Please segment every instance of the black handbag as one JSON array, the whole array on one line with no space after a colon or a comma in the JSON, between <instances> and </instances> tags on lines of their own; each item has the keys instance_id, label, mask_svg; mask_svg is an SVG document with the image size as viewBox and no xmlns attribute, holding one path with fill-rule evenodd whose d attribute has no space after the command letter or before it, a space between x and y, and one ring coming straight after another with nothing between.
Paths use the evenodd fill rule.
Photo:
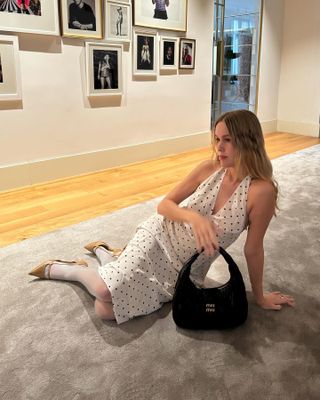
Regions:
<instances>
[{"instance_id":1,"label":"black handbag","mask_svg":"<svg viewBox=\"0 0 320 400\"><path fill-rule=\"evenodd\" d=\"M172 312L173 318L177 326L188 329L222 329L233 328L245 322L248 314L248 305L245 287L241 273L238 267L230 255L220 246L219 251L224 258L228 265L230 276L229 281L221 286L213 288L197 288L190 279L190 271L192 265L198 257L200 253L197 253L188 260L181 270L178 277L172 303Z\"/></svg>"}]
</instances>

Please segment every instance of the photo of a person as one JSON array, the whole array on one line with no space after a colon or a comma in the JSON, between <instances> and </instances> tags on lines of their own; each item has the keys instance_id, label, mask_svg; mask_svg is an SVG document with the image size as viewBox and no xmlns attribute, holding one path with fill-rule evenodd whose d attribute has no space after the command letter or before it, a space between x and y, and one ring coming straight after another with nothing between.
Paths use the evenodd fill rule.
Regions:
<instances>
[{"instance_id":1,"label":"photo of a person","mask_svg":"<svg viewBox=\"0 0 320 400\"><path fill-rule=\"evenodd\" d=\"M118 89L118 67L117 52L110 50L93 50L94 66L94 73L95 77L94 82L94 90L105 89Z\"/></svg>"},{"instance_id":2,"label":"photo of a person","mask_svg":"<svg viewBox=\"0 0 320 400\"><path fill-rule=\"evenodd\" d=\"M149 28L157 28L166 30L187 31L187 18L188 0L136 0L132 2L133 14L133 25Z\"/></svg>"},{"instance_id":3,"label":"photo of a person","mask_svg":"<svg viewBox=\"0 0 320 400\"><path fill-rule=\"evenodd\" d=\"M41 16L41 1L39 0L0 0L0 12L4 12L15 13L30 15Z\"/></svg>"},{"instance_id":4,"label":"photo of a person","mask_svg":"<svg viewBox=\"0 0 320 400\"><path fill-rule=\"evenodd\" d=\"M195 39L183 38L184 39L180 39L179 61L179 68L186 69L194 69L195 67L195 57L196 45L196 41Z\"/></svg>"},{"instance_id":5,"label":"photo of a person","mask_svg":"<svg viewBox=\"0 0 320 400\"><path fill-rule=\"evenodd\" d=\"M116 21L116 33L117 37L119 34L121 37L122 33L123 15L123 9L120 5L117 9L117 13L118 13Z\"/></svg>"},{"instance_id":6,"label":"photo of a person","mask_svg":"<svg viewBox=\"0 0 320 400\"><path fill-rule=\"evenodd\" d=\"M163 64L166 65L174 65L175 54L174 53L174 42L166 41L165 40L163 47Z\"/></svg>"},{"instance_id":7,"label":"photo of a person","mask_svg":"<svg viewBox=\"0 0 320 400\"><path fill-rule=\"evenodd\" d=\"M156 70L157 62L156 43L157 35L145 32L134 32L134 63L133 68L134 74L141 75L155 76L157 72Z\"/></svg>"},{"instance_id":8,"label":"photo of a person","mask_svg":"<svg viewBox=\"0 0 320 400\"><path fill-rule=\"evenodd\" d=\"M114 39L118 41L126 41L130 40L131 28L131 21L130 16L131 8L129 5L107 2L107 5L105 21L105 27L106 39Z\"/></svg>"},{"instance_id":9,"label":"photo of a person","mask_svg":"<svg viewBox=\"0 0 320 400\"><path fill-rule=\"evenodd\" d=\"M96 19L94 11L90 5L83 0L71 0L69 7L69 21L68 25L70 29L86 30L95 31L96 29Z\"/></svg>"},{"instance_id":10,"label":"photo of a person","mask_svg":"<svg viewBox=\"0 0 320 400\"><path fill-rule=\"evenodd\" d=\"M1 57L1 53L0 56L0 84L3 83L3 79L2 66Z\"/></svg>"},{"instance_id":11,"label":"photo of a person","mask_svg":"<svg viewBox=\"0 0 320 400\"><path fill-rule=\"evenodd\" d=\"M169 0L152 0L152 4L156 5L155 6L154 10L154 14L153 18L167 20L168 18L166 7L170 6L169 5Z\"/></svg>"},{"instance_id":12,"label":"photo of a person","mask_svg":"<svg viewBox=\"0 0 320 400\"><path fill-rule=\"evenodd\" d=\"M109 54L106 54L103 59L103 60L99 62L98 71L98 79L100 80L101 88L102 89L108 88L112 88L112 66Z\"/></svg>"},{"instance_id":13,"label":"photo of a person","mask_svg":"<svg viewBox=\"0 0 320 400\"><path fill-rule=\"evenodd\" d=\"M187 44L183 46L182 61L182 65L192 65L192 46L191 44Z\"/></svg>"},{"instance_id":14,"label":"photo of a person","mask_svg":"<svg viewBox=\"0 0 320 400\"><path fill-rule=\"evenodd\" d=\"M147 67L151 65L151 60L149 42L148 37L144 37L144 41L141 50L141 55L140 64L143 68L144 69L149 68Z\"/></svg>"}]
</instances>

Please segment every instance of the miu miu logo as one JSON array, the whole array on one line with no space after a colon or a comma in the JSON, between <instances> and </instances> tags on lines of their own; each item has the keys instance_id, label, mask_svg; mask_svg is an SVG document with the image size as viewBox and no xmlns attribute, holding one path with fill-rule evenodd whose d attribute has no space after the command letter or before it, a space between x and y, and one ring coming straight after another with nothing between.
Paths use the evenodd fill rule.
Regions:
<instances>
[{"instance_id":1,"label":"miu miu logo","mask_svg":"<svg viewBox=\"0 0 320 400\"><path fill-rule=\"evenodd\" d=\"M206 306L206 312L215 312L215 304L207 303Z\"/></svg>"}]
</instances>

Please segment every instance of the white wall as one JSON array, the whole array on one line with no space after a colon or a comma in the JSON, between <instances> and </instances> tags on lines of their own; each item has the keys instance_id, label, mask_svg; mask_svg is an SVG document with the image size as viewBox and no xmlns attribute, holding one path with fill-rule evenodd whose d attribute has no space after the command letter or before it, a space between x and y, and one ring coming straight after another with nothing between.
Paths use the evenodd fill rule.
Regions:
<instances>
[{"instance_id":1,"label":"white wall","mask_svg":"<svg viewBox=\"0 0 320 400\"><path fill-rule=\"evenodd\" d=\"M319 136L320 94L320 0L284 0L285 5L283 25L283 37L278 110L278 131L286 131L313 136Z\"/></svg>"},{"instance_id":2,"label":"white wall","mask_svg":"<svg viewBox=\"0 0 320 400\"><path fill-rule=\"evenodd\" d=\"M282 39L283 17L283 10L284 8L282 0L265 0L262 15L263 16L261 34L260 66L258 92L258 101L257 114L262 124L265 133L277 131L278 107L278 97L280 80L281 60Z\"/></svg>"},{"instance_id":3,"label":"white wall","mask_svg":"<svg viewBox=\"0 0 320 400\"><path fill-rule=\"evenodd\" d=\"M196 51L196 67L194 71L182 72L176 75L159 75L156 80L140 81L132 79L132 46L124 52L124 95L120 104L113 104L112 100L106 99L94 104L89 102L85 95L84 40L49 37L38 35L19 34L23 102L12 109L6 104L0 103L0 189L26 185L51 179L83 173L112 166L200 147L209 144L211 87L211 58L213 23L213 1L203 0L188 0L188 32L182 33L159 31L159 34L195 38L197 42Z\"/></svg>"}]
</instances>

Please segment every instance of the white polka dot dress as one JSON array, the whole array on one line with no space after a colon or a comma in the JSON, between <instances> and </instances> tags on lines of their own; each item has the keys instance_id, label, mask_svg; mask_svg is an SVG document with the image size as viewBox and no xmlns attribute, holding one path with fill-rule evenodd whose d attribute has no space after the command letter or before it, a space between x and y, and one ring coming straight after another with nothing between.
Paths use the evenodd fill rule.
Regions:
<instances>
[{"instance_id":1,"label":"white polka dot dress","mask_svg":"<svg viewBox=\"0 0 320 400\"><path fill-rule=\"evenodd\" d=\"M137 316L148 314L160 308L164 303L172 300L175 285L179 272L183 265L196 251L195 239L191 228L188 224L175 222L156 214L151 217L145 222L139 225L134 236L118 259L99 267L99 273L111 292L114 312L118 324L122 323ZM237 239L240 234L247 226L246 204L248 191L251 179L248 175L239 185L222 209L213 216L212 212L219 189L225 173L225 169L220 169L204 181L188 199L186 207L193 209L212 220L217 228L219 244L226 248ZM191 277L195 283L201 286L212 262L220 254L216 253L213 257L207 257L203 252L192 267Z\"/></svg>"}]
</instances>

